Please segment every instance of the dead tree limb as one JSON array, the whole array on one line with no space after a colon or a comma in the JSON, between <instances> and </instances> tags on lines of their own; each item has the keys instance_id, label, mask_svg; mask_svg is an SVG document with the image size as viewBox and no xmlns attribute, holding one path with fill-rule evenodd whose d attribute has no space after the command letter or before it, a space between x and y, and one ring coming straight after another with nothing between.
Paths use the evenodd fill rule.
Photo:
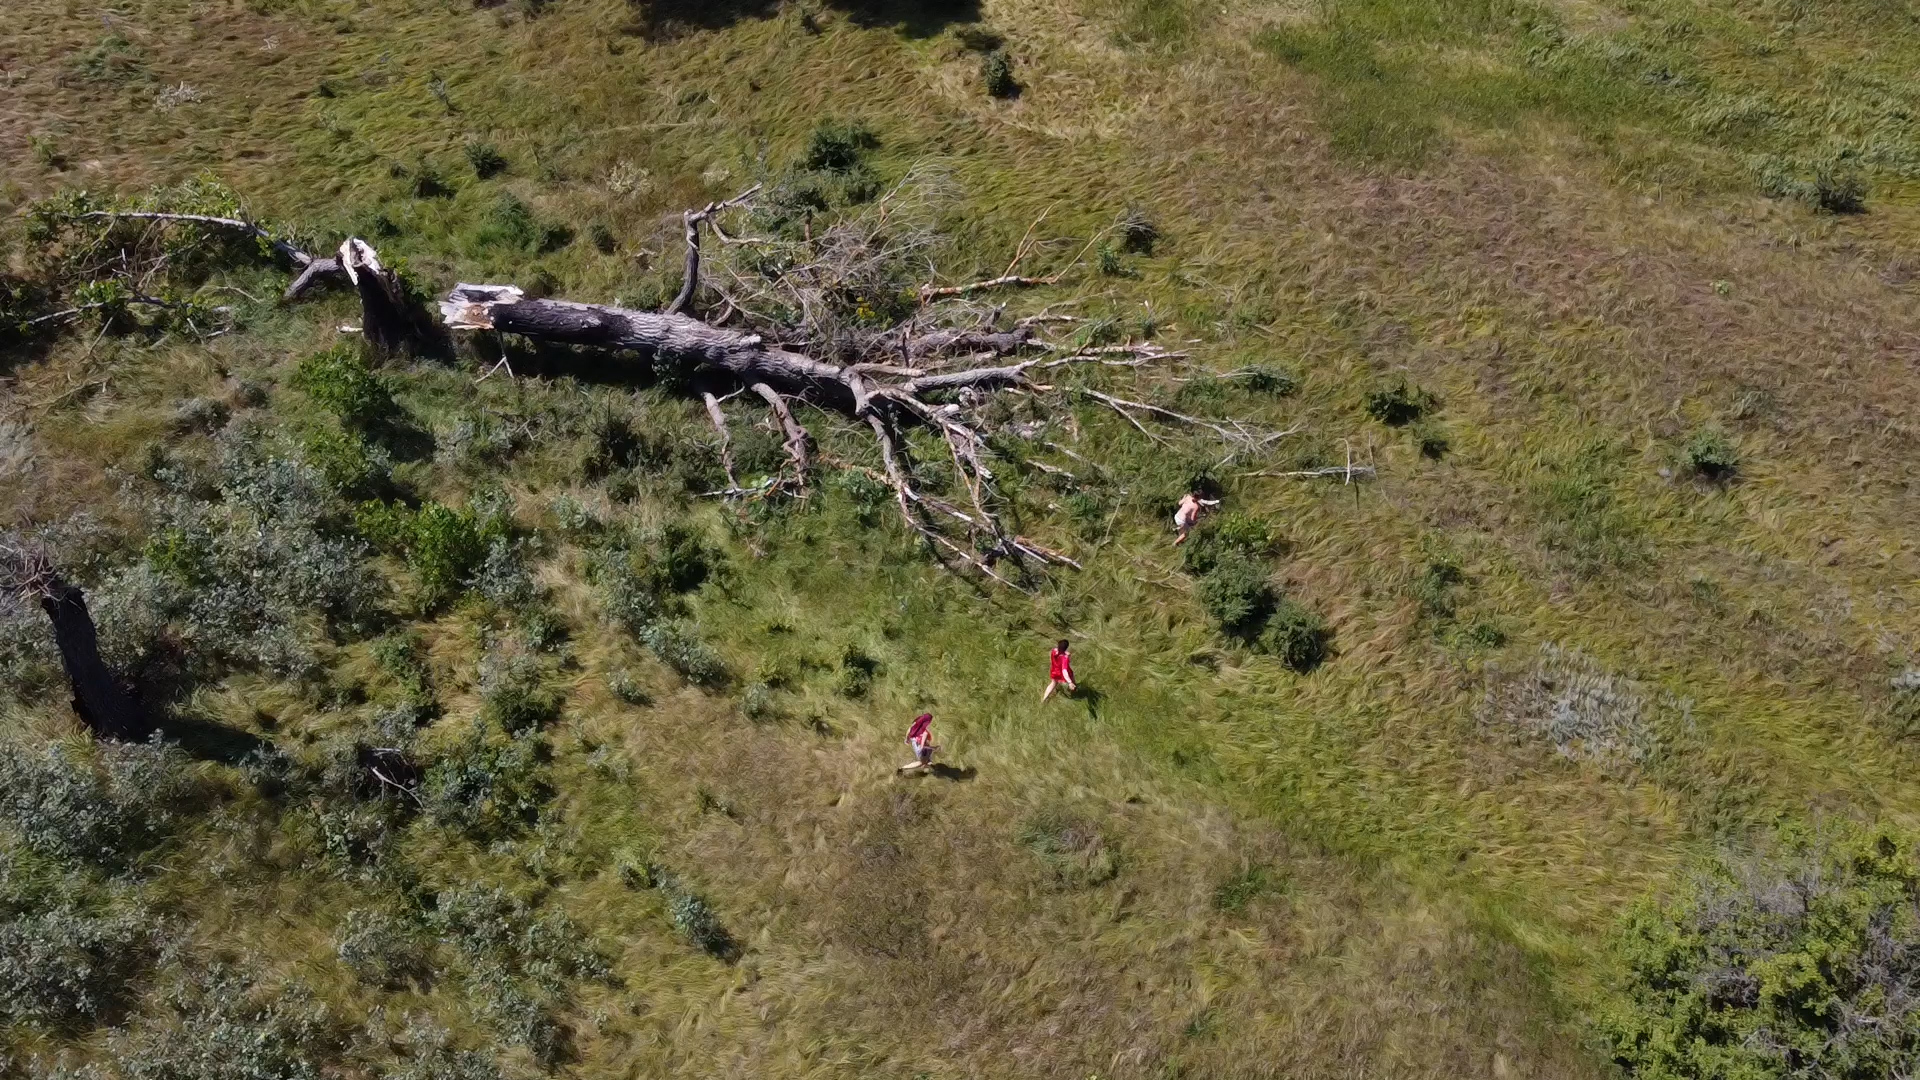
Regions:
<instances>
[{"instance_id":1,"label":"dead tree limb","mask_svg":"<svg viewBox=\"0 0 1920 1080\"><path fill-rule=\"evenodd\" d=\"M152 730L132 694L111 671L100 654L97 630L82 590L61 578L47 553L34 547L10 541L0 544L0 590L16 598L36 600L49 618L72 694L71 704L77 716L96 737L120 741L140 741Z\"/></svg>"},{"instance_id":2,"label":"dead tree limb","mask_svg":"<svg viewBox=\"0 0 1920 1080\"><path fill-rule=\"evenodd\" d=\"M315 257L260 225L242 219L205 215L141 211L92 211L78 216L85 219L141 220L167 223L192 224L232 230L256 237L271 250L285 258L299 272L283 295L285 301L297 300L321 277L342 274L343 268L340 261L332 257Z\"/></svg>"},{"instance_id":3,"label":"dead tree limb","mask_svg":"<svg viewBox=\"0 0 1920 1080\"><path fill-rule=\"evenodd\" d=\"M783 397L765 382L754 382L749 388L765 401L778 420L785 435L785 448L795 468L797 490L805 491L811 471L808 433L796 420Z\"/></svg>"},{"instance_id":4,"label":"dead tree limb","mask_svg":"<svg viewBox=\"0 0 1920 1080\"><path fill-rule=\"evenodd\" d=\"M731 449L731 440L726 418L719 401L712 392L703 392L702 397L709 417L719 439L719 449L724 472L730 489L738 490L740 486L736 474Z\"/></svg>"},{"instance_id":5,"label":"dead tree limb","mask_svg":"<svg viewBox=\"0 0 1920 1080\"><path fill-rule=\"evenodd\" d=\"M700 225L713 221L715 230L725 242L734 242L720 228L715 219L719 214L747 203L759 192L761 185L756 185L728 201L710 203L700 211L688 211L683 214L686 247L685 266L682 286L678 294L665 310L669 314L682 314L693 300L700 283L701 238Z\"/></svg>"}]
</instances>

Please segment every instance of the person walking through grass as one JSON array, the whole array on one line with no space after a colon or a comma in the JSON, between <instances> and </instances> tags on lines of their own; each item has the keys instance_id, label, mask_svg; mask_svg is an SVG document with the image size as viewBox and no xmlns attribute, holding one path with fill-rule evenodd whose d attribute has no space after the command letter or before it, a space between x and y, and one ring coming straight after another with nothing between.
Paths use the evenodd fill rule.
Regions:
<instances>
[{"instance_id":1,"label":"person walking through grass","mask_svg":"<svg viewBox=\"0 0 1920 1080\"><path fill-rule=\"evenodd\" d=\"M939 748L931 742L930 728L933 718L931 713L921 713L913 722L907 735L907 742L914 754L915 761L901 767L899 771L903 773L927 768L931 766L933 753Z\"/></svg>"},{"instance_id":2,"label":"person walking through grass","mask_svg":"<svg viewBox=\"0 0 1920 1080\"><path fill-rule=\"evenodd\" d=\"M1185 543L1205 508L1219 506L1219 500L1209 500L1201 498L1197 492L1188 492L1180 500L1174 519L1177 535L1175 546Z\"/></svg>"},{"instance_id":3,"label":"person walking through grass","mask_svg":"<svg viewBox=\"0 0 1920 1080\"><path fill-rule=\"evenodd\" d=\"M1043 703L1049 699L1059 687L1064 686L1071 695L1077 688L1071 662L1069 641L1061 638L1050 653L1050 670L1049 683L1043 695Z\"/></svg>"}]
</instances>

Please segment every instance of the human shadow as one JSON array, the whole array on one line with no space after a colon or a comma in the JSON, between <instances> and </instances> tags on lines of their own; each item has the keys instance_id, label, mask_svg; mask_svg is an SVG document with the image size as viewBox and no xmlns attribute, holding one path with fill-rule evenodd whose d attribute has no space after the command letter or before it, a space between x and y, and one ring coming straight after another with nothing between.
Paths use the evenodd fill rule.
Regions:
<instances>
[{"instance_id":1,"label":"human shadow","mask_svg":"<svg viewBox=\"0 0 1920 1080\"><path fill-rule=\"evenodd\" d=\"M670 40L698 32L718 30L749 19L767 19L778 15L783 5L781 0L628 0L634 16L628 32L652 41ZM981 17L980 0L826 0L826 7L846 15L855 25L868 28L894 28L907 37L924 38L939 34L950 25L977 22ZM802 13L801 26L813 33L820 29L810 14Z\"/></svg>"},{"instance_id":2,"label":"human shadow","mask_svg":"<svg viewBox=\"0 0 1920 1080\"><path fill-rule=\"evenodd\" d=\"M953 782L964 782L973 780L979 771L974 767L958 768L944 763L937 763L930 766L926 771L931 775Z\"/></svg>"}]
</instances>

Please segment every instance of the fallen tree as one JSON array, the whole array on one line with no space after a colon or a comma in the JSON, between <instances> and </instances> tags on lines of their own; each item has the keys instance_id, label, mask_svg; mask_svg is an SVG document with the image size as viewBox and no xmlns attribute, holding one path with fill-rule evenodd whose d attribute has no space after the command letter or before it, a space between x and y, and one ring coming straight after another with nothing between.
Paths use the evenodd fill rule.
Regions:
<instances>
[{"instance_id":1,"label":"fallen tree","mask_svg":"<svg viewBox=\"0 0 1920 1080\"><path fill-rule=\"evenodd\" d=\"M822 310L879 254L868 249L883 229L807 238L806 251L777 261L777 272L751 280L734 271L731 289L715 286L723 307L713 323L686 313L701 290L701 225L719 230L718 214L747 203L748 195L686 214L687 278L664 313L528 296L514 285L459 284L439 306L448 330L518 335L535 342L629 352L650 363L684 366L759 396L779 420L792 470L776 487L801 492L809 482L811 436L791 408L797 401L869 430L882 468L870 472L889 487L906 525L936 549L994 580L1016 587L1031 566L1079 566L1072 558L1007 528L988 439L999 432L983 405L995 395L1025 395L1064 404L1079 400L1114 412L1150 440L1161 439L1149 425L1176 425L1203 433L1227 446L1227 461L1258 452L1293 432L1267 430L1239 420L1196 416L1087 387L1066 385L1057 379L1075 365L1136 368L1185 358L1147 343L1077 347L1044 338L1039 328L1073 320L1048 314L1001 329L983 324L978 307L934 308L935 299L1042 282L1009 274L968 287L922 287L918 308L890 328L865 332L842 324L821 328ZM967 498L960 502L934 496L919 482L904 434L917 427L937 433ZM752 314L774 296L783 309L805 313L798 326ZM724 450L730 440L719 397L707 392L703 398ZM725 494L748 495L731 476ZM774 244L718 234L729 243ZM720 324L737 320L755 324L743 330Z\"/></svg>"}]
</instances>

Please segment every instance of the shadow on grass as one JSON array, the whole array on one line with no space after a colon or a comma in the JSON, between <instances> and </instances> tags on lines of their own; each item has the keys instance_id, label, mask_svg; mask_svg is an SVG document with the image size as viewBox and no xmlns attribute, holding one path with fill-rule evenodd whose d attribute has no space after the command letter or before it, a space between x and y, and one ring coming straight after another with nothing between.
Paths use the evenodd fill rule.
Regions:
<instances>
[{"instance_id":1,"label":"shadow on grass","mask_svg":"<svg viewBox=\"0 0 1920 1080\"><path fill-rule=\"evenodd\" d=\"M634 33L650 40L667 40L697 32L719 30L748 19L766 19L776 16L783 5L781 0L629 0L635 14ZM895 28L908 37L923 38L939 34L950 25L977 22L981 17L980 0L826 0L828 9L846 15L855 25L872 28ZM802 15L802 26L817 29L810 16Z\"/></svg>"},{"instance_id":2,"label":"shadow on grass","mask_svg":"<svg viewBox=\"0 0 1920 1080\"><path fill-rule=\"evenodd\" d=\"M970 781L976 777L978 770L974 767L959 768L942 763L938 763L930 766L926 771L931 775L953 782L961 782Z\"/></svg>"},{"instance_id":3,"label":"shadow on grass","mask_svg":"<svg viewBox=\"0 0 1920 1080\"><path fill-rule=\"evenodd\" d=\"M254 751L269 746L266 741L252 733L189 717L169 719L158 725L164 737L177 745L192 758L235 766Z\"/></svg>"}]
</instances>

